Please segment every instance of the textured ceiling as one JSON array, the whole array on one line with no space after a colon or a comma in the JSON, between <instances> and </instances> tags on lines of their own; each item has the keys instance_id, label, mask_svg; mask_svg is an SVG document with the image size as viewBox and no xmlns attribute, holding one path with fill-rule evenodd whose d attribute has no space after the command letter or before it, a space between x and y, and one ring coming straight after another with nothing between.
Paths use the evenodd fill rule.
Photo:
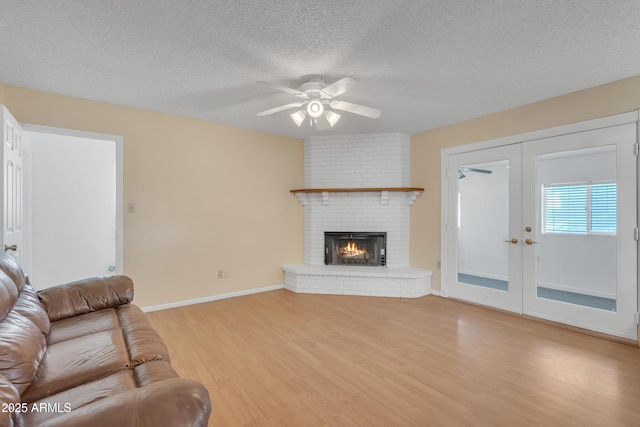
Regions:
<instances>
[{"instance_id":1,"label":"textured ceiling","mask_svg":"<svg viewBox=\"0 0 640 427\"><path fill-rule=\"evenodd\" d=\"M336 127L322 133L347 134L389 132L414 133L640 74L640 3L636 0L574 0L504 1L422 0L399 1L379 0L219 0L86 0L82 1L0 0L0 83L134 107L301 138L318 133L308 126L296 127L285 112L266 117L255 116L261 110L296 101L294 97L255 82L263 80L297 88L310 77L322 75L328 83L348 75L358 82L339 99L382 109L382 116L376 120L345 113Z\"/></svg>"}]
</instances>

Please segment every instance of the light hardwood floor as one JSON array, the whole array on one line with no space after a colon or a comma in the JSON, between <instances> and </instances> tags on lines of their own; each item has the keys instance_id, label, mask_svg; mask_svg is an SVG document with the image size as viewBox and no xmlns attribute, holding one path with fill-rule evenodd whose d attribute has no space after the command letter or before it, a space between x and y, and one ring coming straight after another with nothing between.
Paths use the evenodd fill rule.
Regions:
<instances>
[{"instance_id":1,"label":"light hardwood floor","mask_svg":"<svg viewBox=\"0 0 640 427\"><path fill-rule=\"evenodd\" d=\"M168 345L174 368L183 376L201 381L209 390L213 408L209 426L573 426L640 426L640 348L613 342L520 317L434 296L410 299L295 294L280 290L151 313L150 320Z\"/></svg>"}]
</instances>

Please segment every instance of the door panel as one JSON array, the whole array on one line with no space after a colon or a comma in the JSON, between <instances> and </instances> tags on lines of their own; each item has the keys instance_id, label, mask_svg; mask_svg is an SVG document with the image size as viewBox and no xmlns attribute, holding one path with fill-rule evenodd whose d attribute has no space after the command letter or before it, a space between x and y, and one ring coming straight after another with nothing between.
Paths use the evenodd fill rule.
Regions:
<instances>
[{"instance_id":1,"label":"door panel","mask_svg":"<svg viewBox=\"0 0 640 427\"><path fill-rule=\"evenodd\" d=\"M2 107L3 139L3 186L2 212L4 217L3 224L3 249L8 253L13 256L20 262L23 248L23 206L23 183L22 174L23 170L22 145L22 128L5 107Z\"/></svg>"},{"instance_id":2,"label":"door panel","mask_svg":"<svg viewBox=\"0 0 640 427\"><path fill-rule=\"evenodd\" d=\"M447 279L449 296L467 300L514 312L521 312L521 246L520 242L521 200L521 149L519 145L503 147L449 156L448 173L449 202L448 235L448 259L452 266L449 270Z\"/></svg>"},{"instance_id":3,"label":"door panel","mask_svg":"<svg viewBox=\"0 0 640 427\"><path fill-rule=\"evenodd\" d=\"M523 284L524 288L523 311L527 314L621 337L637 339L635 316L637 309L637 271L636 263L637 243L634 238L636 223L636 158L633 153L636 136L635 123L592 131L573 134L526 143L523 148L524 192L523 222L533 230L524 235L531 243L523 246Z\"/></svg>"}]
</instances>

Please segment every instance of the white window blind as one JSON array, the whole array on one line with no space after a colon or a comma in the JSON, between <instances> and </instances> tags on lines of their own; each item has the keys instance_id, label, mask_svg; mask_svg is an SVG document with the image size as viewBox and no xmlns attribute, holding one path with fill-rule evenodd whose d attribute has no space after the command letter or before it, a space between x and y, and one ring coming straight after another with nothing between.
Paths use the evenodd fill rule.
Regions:
<instances>
[{"instance_id":1,"label":"white window blind","mask_svg":"<svg viewBox=\"0 0 640 427\"><path fill-rule=\"evenodd\" d=\"M605 233L616 233L617 195L616 196L617 189L615 183L608 183L604 184L593 184L591 187L591 204L590 229L592 232Z\"/></svg>"},{"instance_id":2,"label":"white window blind","mask_svg":"<svg viewBox=\"0 0 640 427\"><path fill-rule=\"evenodd\" d=\"M616 219L617 193L616 182L611 183L583 183L567 185L544 185L543 190L543 233L592 234L599 233L616 234Z\"/></svg>"}]
</instances>

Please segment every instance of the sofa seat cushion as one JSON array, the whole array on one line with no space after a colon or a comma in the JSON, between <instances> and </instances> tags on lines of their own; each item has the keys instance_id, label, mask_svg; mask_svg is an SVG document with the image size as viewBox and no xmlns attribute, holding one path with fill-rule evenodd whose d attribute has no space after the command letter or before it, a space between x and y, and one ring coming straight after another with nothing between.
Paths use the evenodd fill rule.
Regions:
<instances>
[{"instance_id":1,"label":"sofa seat cushion","mask_svg":"<svg viewBox=\"0 0 640 427\"><path fill-rule=\"evenodd\" d=\"M103 408L103 398L108 402L115 399L120 402L115 407L111 406L113 413L127 407L126 402L132 399L140 399L146 397L147 391L155 388L154 384L167 384L169 396L165 397L164 401L159 403L165 406L174 404L174 400L181 399L173 394L180 394L180 389L173 389L173 380L184 381L180 379L169 363L162 361L152 361L138 366L132 370L124 370L100 379L86 383L28 404L29 411L22 415L21 426L25 427L46 425L60 417L60 425L64 425L68 422L72 423L77 413L84 412L90 414ZM130 414L125 417L127 421L133 423L125 425L175 425L166 419L162 419L166 424L159 424L156 417L156 424L140 423L135 421L136 415ZM93 415L88 415L86 421L90 426L95 424L89 420L96 419ZM197 396L200 389L192 388L190 394ZM112 423L114 416L109 416L109 425L121 425ZM184 420L177 425L189 425ZM156 409L162 413L163 408ZM180 408L185 411L190 408ZM193 411L198 412L194 406ZM184 386L180 383L175 385Z\"/></svg>"},{"instance_id":2,"label":"sofa seat cushion","mask_svg":"<svg viewBox=\"0 0 640 427\"><path fill-rule=\"evenodd\" d=\"M49 346L31 385L22 395L22 400L29 403L93 380L101 378L129 367L130 363L127 350L122 333L120 329L115 329L110 331L100 332L60 342Z\"/></svg>"},{"instance_id":3,"label":"sofa seat cushion","mask_svg":"<svg viewBox=\"0 0 640 427\"><path fill-rule=\"evenodd\" d=\"M115 394L135 389L137 385L132 370L123 370L103 378L85 383L53 395L44 398L29 404L29 410L22 417L22 424L25 426L40 426L50 419L55 418L63 414L71 412L104 398L111 396Z\"/></svg>"},{"instance_id":4,"label":"sofa seat cushion","mask_svg":"<svg viewBox=\"0 0 640 427\"><path fill-rule=\"evenodd\" d=\"M100 311L90 312L85 314L67 318L51 323L50 333L47 336L47 344L50 345L64 341L99 332L107 331L119 328L119 324L115 309L105 309Z\"/></svg>"},{"instance_id":5,"label":"sofa seat cushion","mask_svg":"<svg viewBox=\"0 0 640 427\"><path fill-rule=\"evenodd\" d=\"M42 423L35 424L21 423L20 427L78 427L101 426L136 427L182 426L187 427L206 427L210 411L210 398L207 391L200 383L180 378L175 378L156 382L145 386L113 394L73 410L67 413L62 413Z\"/></svg>"}]
</instances>

